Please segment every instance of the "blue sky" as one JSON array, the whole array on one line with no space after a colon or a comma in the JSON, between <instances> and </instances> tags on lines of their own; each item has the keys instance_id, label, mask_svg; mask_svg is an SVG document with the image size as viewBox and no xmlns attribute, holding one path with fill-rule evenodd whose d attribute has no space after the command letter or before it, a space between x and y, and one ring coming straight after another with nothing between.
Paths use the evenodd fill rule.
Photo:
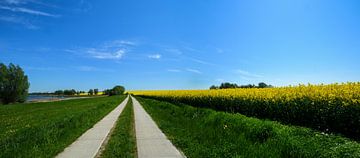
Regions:
<instances>
[{"instance_id":1,"label":"blue sky","mask_svg":"<svg viewBox=\"0 0 360 158\"><path fill-rule=\"evenodd\" d=\"M81 90L110 88L117 84L123 85L128 89L201 89L226 81L242 84L265 82L276 86L295 85L301 83L327 83L353 81L360 81L360 1L354 0L341 1L325 0L296 0L292 1L282 0L224 0L175 0L169 1L149 0L109 0L105 1L93 0L0 0L0 62L18 64L23 67L31 83L30 91L51 91L70 88Z\"/></svg>"}]
</instances>

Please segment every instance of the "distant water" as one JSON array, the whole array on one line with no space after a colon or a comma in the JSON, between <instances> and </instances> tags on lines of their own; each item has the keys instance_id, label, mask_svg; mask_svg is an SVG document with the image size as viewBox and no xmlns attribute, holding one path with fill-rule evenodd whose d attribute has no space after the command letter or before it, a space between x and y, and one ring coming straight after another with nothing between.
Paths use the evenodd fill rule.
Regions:
<instances>
[{"instance_id":1,"label":"distant water","mask_svg":"<svg viewBox=\"0 0 360 158\"><path fill-rule=\"evenodd\" d=\"M55 96L39 95L30 95L28 96L26 101L29 102L39 100L45 100L58 99L62 99L66 97L62 96Z\"/></svg>"}]
</instances>

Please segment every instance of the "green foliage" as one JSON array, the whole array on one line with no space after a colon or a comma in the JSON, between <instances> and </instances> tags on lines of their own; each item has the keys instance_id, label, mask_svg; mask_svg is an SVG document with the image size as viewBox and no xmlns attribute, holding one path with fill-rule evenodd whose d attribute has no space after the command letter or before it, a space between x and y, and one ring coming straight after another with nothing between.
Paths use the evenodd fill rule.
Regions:
<instances>
[{"instance_id":1,"label":"green foliage","mask_svg":"<svg viewBox=\"0 0 360 158\"><path fill-rule=\"evenodd\" d=\"M1 102L5 104L17 102L25 102L28 95L28 90L30 85L28 81L28 77L24 74L24 72L19 65L9 64L9 66L3 65L5 64L0 63L0 104Z\"/></svg>"},{"instance_id":2,"label":"green foliage","mask_svg":"<svg viewBox=\"0 0 360 158\"><path fill-rule=\"evenodd\" d=\"M110 95L111 91L111 89L106 89L102 92L104 92L104 95Z\"/></svg>"},{"instance_id":3,"label":"green foliage","mask_svg":"<svg viewBox=\"0 0 360 158\"><path fill-rule=\"evenodd\" d=\"M307 128L292 126L282 125L276 122L246 117L240 114L235 114L220 112L208 109L196 108L183 104L179 104L175 105L167 102L163 102L150 99L146 99L137 97L138 99L160 128L174 144L184 152L187 157L207 157L211 158L222 157L282 157L286 158L291 157L312 157L316 158L341 157L360 157L360 144L342 137L334 135L321 133Z\"/></svg>"},{"instance_id":4,"label":"green foliage","mask_svg":"<svg viewBox=\"0 0 360 158\"><path fill-rule=\"evenodd\" d=\"M94 94L97 95L99 91L97 90L99 89L94 89Z\"/></svg>"},{"instance_id":5,"label":"green foliage","mask_svg":"<svg viewBox=\"0 0 360 158\"><path fill-rule=\"evenodd\" d=\"M69 100L53 102L39 103L19 104L0 106L0 157L53 157L74 141L84 132L91 127L112 110L126 97L124 96L115 96L113 97L107 97L80 99Z\"/></svg>"},{"instance_id":6,"label":"green foliage","mask_svg":"<svg viewBox=\"0 0 360 158\"><path fill-rule=\"evenodd\" d=\"M76 90L72 89L70 90L64 90L63 93L65 95L75 95L76 94Z\"/></svg>"},{"instance_id":7,"label":"green foliage","mask_svg":"<svg viewBox=\"0 0 360 158\"><path fill-rule=\"evenodd\" d=\"M64 95L64 91L62 90L57 90L53 93L56 95Z\"/></svg>"},{"instance_id":8,"label":"green foliage","mask_svg":"<svg viewBox=\"0 0 360 158\"><path fill-rule=\"evenodd\" d=\"M117 85L117 86L114 87L110 92L110 96L115 95L120 95L124 93L125 92L125 88L122 86Z\"/></svg>"},{"instance_id":9,"label":"green foliage","mask_svg":"<svg viewBox=\"0 0 360 158\"><path fill-rule=\"evenodd\" d=\"M119 117L117 122L116 125L115 129L112 134L109 141L101 155L101 157L108 158L106 157L112 158L116 157L127 158L131 158L136 157L136 143L135 132L134 115L132 101L133 100L129 99L128 103Z\"/></svg>"},{"instance_id":10,"label":"green foliage","mask_svg":"<svg viewBox=\"0 0 360 158\"><path fill-rule=\"evenodd\" d=\"M92 89L91 88L88 92L89 95L93 95L94 94L94 90Z\"/></svg>"}]
</instances>

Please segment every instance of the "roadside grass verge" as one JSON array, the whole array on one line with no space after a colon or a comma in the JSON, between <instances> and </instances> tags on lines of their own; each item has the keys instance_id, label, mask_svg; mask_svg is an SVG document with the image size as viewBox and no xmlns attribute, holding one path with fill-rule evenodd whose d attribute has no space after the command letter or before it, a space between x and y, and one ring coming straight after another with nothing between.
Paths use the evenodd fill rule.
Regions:
<instances>
[{"instance_id":1,"label":"roadside grass verge","mask_svg":"<svg viewBox=\"0 0 360 158\"><path fill-rule=\"evenodd\" d=\"M133 108L132 99L130 98L127 104L117 121L116 126L109 139L104 151L102 152L100 157L105 158L112 158L116 157L127 158L132 158L136 157L136 141L135 134L134 113Z\"/></svg>"},{"instance_id":2,"label":"roadside grass verge","mask_svg":"<svg viewBox=\"0 0 360 158\"><path fill-rule=\"evenodd\" d=\"M343 137L321 133L311 129L302 127L283 125L274 121L263 120L247 117L243 115L216 111L210 109L196 108L183 104L175 105L171 103L137 97L137 98L159 127L176 146L184 152L187 157L246 157L327 157L360 157L360 144Z\"/></svg>"},{"instance_id":3,"label":"roadside grass verge","mask_svg":"<svg viewBox=\"0 0 360 158\"><path fill-rule=\"evenodd\" d=\"M79 99L52 102L20 104L16 104L0 106L0 157L53 157L74 141L84 132L91 127L123 101L126 96L114 96L110 97L106 97Z\"/></svg>"}]
</instances>

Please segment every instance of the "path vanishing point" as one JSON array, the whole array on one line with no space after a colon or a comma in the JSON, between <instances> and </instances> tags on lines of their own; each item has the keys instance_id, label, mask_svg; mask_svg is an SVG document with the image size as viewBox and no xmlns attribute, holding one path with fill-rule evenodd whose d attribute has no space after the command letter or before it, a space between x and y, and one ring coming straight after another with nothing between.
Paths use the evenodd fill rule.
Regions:
<instances>
[{"instance_id":1,"label":"path vanishing point","mask_svg":"<svg viewBox=\"0 0 360 158\"><path fill-rule=\"evenodd\" d=\"M75 141L55 157L60 158L93 158L99 155L100 148L105 145L107 137L109 136L111 129L115 127L117 120L127 103L129 98L131 98L133 102L134 109L135 125L135 129L137 148L137 152L138 158L184 158L185 156L170 142L162 131L158 127L147 112L143 108L140 104L134 97L128 96L125 100L112 111L101 120L98 122L91 128L84 133Z\"/></svg>"}]
</instances>

